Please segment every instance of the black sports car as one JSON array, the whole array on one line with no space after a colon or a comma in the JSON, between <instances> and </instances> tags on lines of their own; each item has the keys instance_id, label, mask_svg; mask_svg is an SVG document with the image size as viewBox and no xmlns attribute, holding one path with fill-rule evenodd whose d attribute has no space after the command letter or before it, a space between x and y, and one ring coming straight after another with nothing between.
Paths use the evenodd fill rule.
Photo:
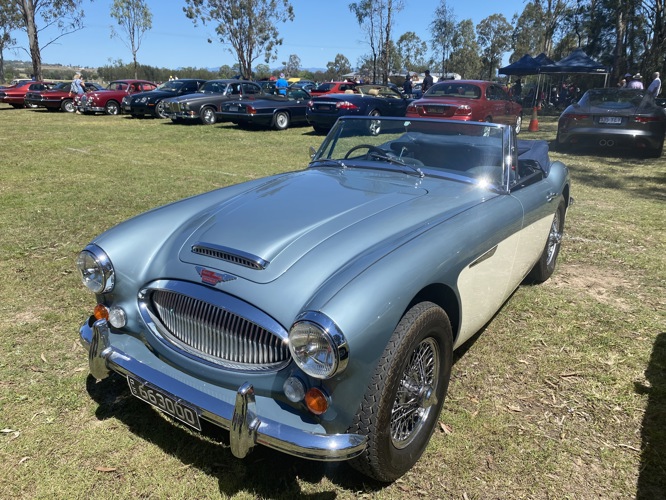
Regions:
<instances>
[{"instance_id":1,"label":"black sports car","mask_svg":"<svg viewBox=\"0 0 666 500\"><path fill-rule=\"evenodd\" d=\"M230 121L239 125L254 125L273 128L277 130L286 130L290 125L301 124L307 124L305 113L310 96L305 90L296 88L288 88L286 96L274 95L250 96L237 101L223 102L217 115L220 121Z\"/></svg>"},{"instance_id":2,"label":"black sports car","mask_svg":"<svg viewBox=\"0 0 666 500\"><path fill-rule=\"evenodd\" d=\"M651 94L641 89L602 88L588 90L579 101L567 107L559 118L556 142L561 149L586 145L606 148L613 147L632 147L652 157L660 157L662 153L666 128L666 110L657 104Z\"/></svg>"},{"instance_id":3,"label":"black sports car","mask_svg":"<svg viewBox=\"0 0 666 500\"><path fill-rule=\"evenodd\" d=\"M130 114L134 117L148 115L160 118L166 118L164 111L163 99L195 93L206 80L202 79L179 79L168 81L160 85L154 90L126 96L122 102L122 111L126 114Z\"/></svg>"},{"instance_id":4,"label":"black sports car","mask_svg":"<svg viewBox=\"0 0 666 500\"><path fill-rule=\"evenodd\" d=\"M399 92L388 86L382 85L356 85L354 90L348 89L345 93L325 94L318 97L314 97L309 101L306 113L307 120L317 133L325 133L331 128L339 117L347 115L374 116L404 116L407 108L412 99L404 96Z\"/></svg>"}]
</instances>

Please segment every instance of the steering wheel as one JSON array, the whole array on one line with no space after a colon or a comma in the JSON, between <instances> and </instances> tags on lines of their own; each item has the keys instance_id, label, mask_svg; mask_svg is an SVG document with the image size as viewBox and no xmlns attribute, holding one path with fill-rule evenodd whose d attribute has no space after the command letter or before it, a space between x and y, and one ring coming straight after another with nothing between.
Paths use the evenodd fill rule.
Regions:
<instances>
[{"instance_id":1,"label":"steering wheel","mask_svg":"<svg viewBox=\"0 0 666 500\"><path fill-rule=\"evenodd\" d=\"M365 155L366 159L369 159L371 155L369 154L374 153L378 155L382 158L387 158L387 151L375 146L368 144L360 144L353 147L345 154L344 159L348 159L352 153L360 149L366 149L368 150Z\"/></svg>"}]
</instances>

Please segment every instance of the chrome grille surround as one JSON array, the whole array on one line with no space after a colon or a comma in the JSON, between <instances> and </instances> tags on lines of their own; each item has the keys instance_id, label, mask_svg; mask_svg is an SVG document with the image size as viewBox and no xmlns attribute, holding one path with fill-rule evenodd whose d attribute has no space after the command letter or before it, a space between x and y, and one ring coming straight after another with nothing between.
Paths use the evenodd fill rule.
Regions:
<instances>
[{"instance_id":1,"label":"chrome grille surround","mask_svg":"<svg viewBox=\"0 0 666 500\"><path fill-rule=\"evenodd\" d=\"M288 333L282 326L269 316L245 302L217 290L198 284L172 280L161 280L153 283L139 293L139 304L143 320L154 335L166 345L180 353L211 365L239 371L252 372L278 371L290 362L291 358L287 343Z\"/></svg>"},{"instance_id":2,"label":"chrome grille surround","mask_svg":"<svg viewBox=\"0 0 666 500\"><path fill-rule=\"evenodd\" d=\"M191 249L193 253L210 257L239 265L245 267L257 270L262 270L266 268L269 262L257 256L248 253L233 249L209 243L202 242L198 242L193 245Z\"/></svg>"}]
</instances>

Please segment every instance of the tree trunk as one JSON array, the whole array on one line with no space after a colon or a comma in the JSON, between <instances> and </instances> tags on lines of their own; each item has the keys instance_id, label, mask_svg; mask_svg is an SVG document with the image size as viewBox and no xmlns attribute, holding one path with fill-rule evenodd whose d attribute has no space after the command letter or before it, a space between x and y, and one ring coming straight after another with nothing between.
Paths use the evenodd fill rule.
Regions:
<instances>
[{"instance_id":1,"label":"tree trunk","mask_svg":"<svg viewBox=\"0 0 666 500\"><path fill-rule=\"evenodd\" d=\"M27 32L29 43L30 52L33 68L33 78L36 80L42 80L42 67L41 54L39 46L37 28L35 22L35 6L33 0L21 0L21 9Z\"/></svg>"}]
</instances>

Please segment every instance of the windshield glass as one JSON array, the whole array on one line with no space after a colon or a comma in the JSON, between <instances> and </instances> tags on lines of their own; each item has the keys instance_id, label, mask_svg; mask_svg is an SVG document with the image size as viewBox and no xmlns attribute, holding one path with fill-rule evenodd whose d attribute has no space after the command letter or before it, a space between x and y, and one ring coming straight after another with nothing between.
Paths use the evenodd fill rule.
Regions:
<instances>
[{"instance_id":1,"label":"windshield glass","mask_svg":"<svg viewBox=\"0 0 666 500\"><path fill-rule=\"evenodd\" d=\"M346 117L338 120L313 158L313 166L326 166L327 160L332 165L347 168L380 168L393 169L405 167L425 175L453 175L487 185L500 186L506 185L508 170L503 159L508 157L507 135L507 128L499 125L486 123L437 120L394 118Z\"/></svg>"},{"instance_id":2,"label":"windshield glass","mask_svg":"<svg viewBox=\"0 0 666 500\"><path fill-rule=\"evenodd\" d=\"M203 93L217 93L224 94L226 90L227 86L227 82L215 81L207 81L199 88L198 92Z\"/></svg>"},{"instance_id":3,"label":"windshield glass","mask_svg":"<svg viewBox=\"0 0 666 500\"><path fill-rule=\"evenodd\" d=\"M173 81L168 81L163 83L157 87L157 90L178 92L177 91L184 85L184 82L176 80L171 80Z\"/></svg>"}]
</instances>

